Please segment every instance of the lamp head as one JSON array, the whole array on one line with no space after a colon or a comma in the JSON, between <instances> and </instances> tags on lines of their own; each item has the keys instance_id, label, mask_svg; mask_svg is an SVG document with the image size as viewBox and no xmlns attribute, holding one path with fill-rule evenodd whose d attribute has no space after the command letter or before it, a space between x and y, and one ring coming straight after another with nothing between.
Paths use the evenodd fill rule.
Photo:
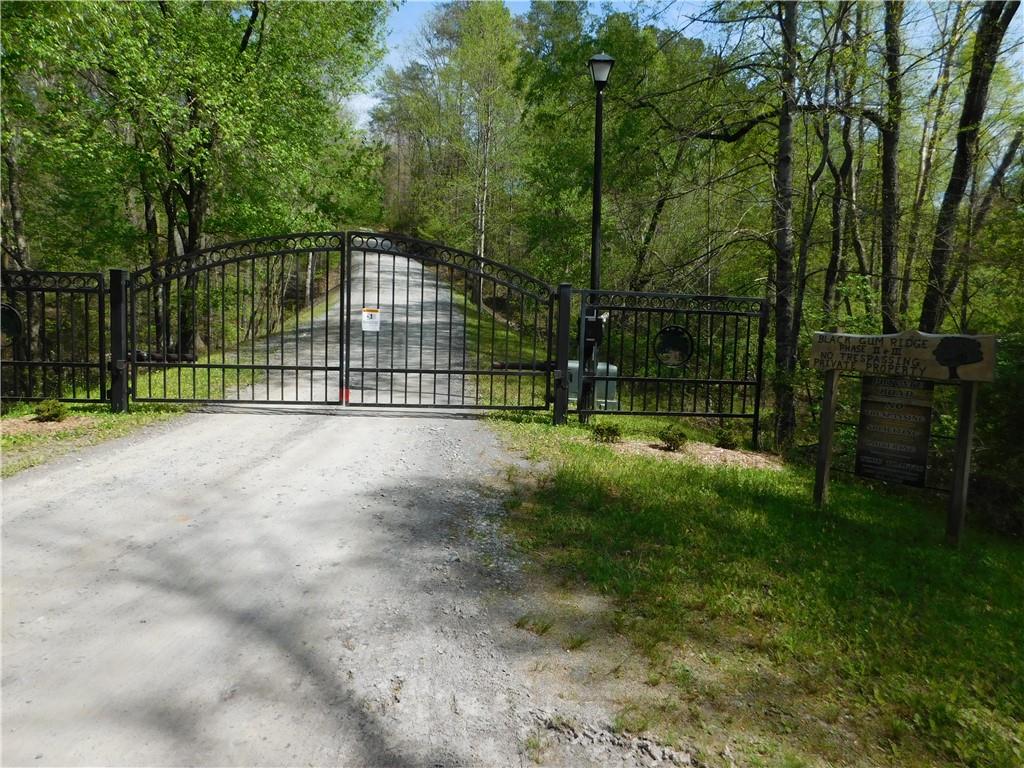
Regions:
<instances>
[{"instance_id":1,"label":"lamp head","mask_svg":"<svg viewBox=\"0 0 1024 768\"><path fill-rule=\"evenodd\" d=\"M600 53L595 55L589 59L588 65L594 84L598 91L602 91L607 84L611 70L615 62L614 58L604 53Z\"/></svg>"}]
</instances>

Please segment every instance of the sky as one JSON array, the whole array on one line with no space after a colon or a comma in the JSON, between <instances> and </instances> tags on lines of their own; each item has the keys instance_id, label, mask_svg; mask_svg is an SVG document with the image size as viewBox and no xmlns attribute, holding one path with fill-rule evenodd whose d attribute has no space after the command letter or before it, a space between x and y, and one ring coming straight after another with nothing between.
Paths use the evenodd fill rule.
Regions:
<instances>
[{"instance_id":1,"label":"sky","mask_svg":"<svg viewBox=\"0 0 1024 768\"><path fill-rule=\"evenodd\" d=\"M399 8L391 11L387 24L386 48L387 52L378 70L368 78L368 92L351 97L346 101L361 127L368 127L370 112L378 100L373 94L377 77L388 66L399 69L416 56L418 34L427 16L443 0L404 0ZM698 0L604 0L588 3L596 13L607 7L624 11L633 9L638 5L648 8L661 19L661 23L676 28L686 26L685 18L696 11L703 4ZM1024 73L1024 46L1014 46L1006 54L1006 58L1020 72ZM503 0L514 15L524 15L529 11L530 0ZM913 7L918 13L910 13L911 22L916 17L920 20L928 17L923 4ZM1014 39L1020 38L1024 21L1019 13L1014 25L1017 31L1009 36ZM690 25L687 34L702 38L706 30Z\"/></svg>"},{"instance_id":2,"label":"sky","mask_svg":"<svg viewBox=\"0 0 1024 768\"><path fill-rule=\"evenodd\" d=\"M387 23L386 55L379 71L389 66L399 69L415 57L417 36L427 15L441 0L407 0L396 10L392 10ZM369 92L348 98L348 104L354 113L360 126L364 127L368 124L370 111L377 102L377 98L373 95L373 84L377 74L370 77ZM514 15L524 15L529 11L530 0L504 0L505 4ZM595 11L607 5L625 10L635 6L635 2L628 0L621 0L612 2L590 2ZM660 0L649 4L653 10L670 5L689 5L689 3L679 3L675 0Z\"/></svg>"}]
</instances>

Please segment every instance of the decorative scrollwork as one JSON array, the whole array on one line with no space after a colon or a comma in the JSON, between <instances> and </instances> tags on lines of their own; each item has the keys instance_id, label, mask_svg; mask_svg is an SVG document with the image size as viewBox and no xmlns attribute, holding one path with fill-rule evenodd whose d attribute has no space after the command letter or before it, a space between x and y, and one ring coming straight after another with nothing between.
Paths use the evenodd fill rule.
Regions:
<instances>
[{"instance_id":1,"label":"decorative scrollwork","mask_svg":"<svg viewBox=\"0 0 1024 768\"><path fill-rule=\"evenodd\" d=\"M20 270L8 270L3 273L2 283L4 288L10 290L46 291L103 292L103 273L38 271Z\"/></svg>"},{"instance_id":2,"label":"decorative scrollwork","mask_svg":"<svg viewBox=\"0 0 1024 768\"><path fill-rule=\"evenodd\" d=\"M603 308L614 309L661 310L722 313L755 316L761 315L766 305L766 299L755 297L711 296L645 292L615 291L583 291L590 299L590 303Z\"/></svg>"},{"instance_id":3,"label":"decorative scrollwork","mask_svg":"<svg viewBox=\"0 0 1024 768\"><path fill-rule=\"evenodd\" d=\"M546 302L554 290L550 285L514 267L436 242L427 241L392 233L351 232L347 236L350 250L387 254L414 259L422 262L450 266L471 275L479 275L502 283L518 292Z\"/></svg>"},{"instance_id":4,"label":"decorative scrollwork","mask_svg":"<svg viewBox=\"0 0 1024 768\"><path fill-rule=\"evenodd\" d=\"M249 258L307 251L343 251L345 243L345 232L322 232L318 233L298 233L230 242L196 251L132 272L131 281L136 288L146 288L152 285L169 281L193 272Z\"/></svg>"}]
</instances>

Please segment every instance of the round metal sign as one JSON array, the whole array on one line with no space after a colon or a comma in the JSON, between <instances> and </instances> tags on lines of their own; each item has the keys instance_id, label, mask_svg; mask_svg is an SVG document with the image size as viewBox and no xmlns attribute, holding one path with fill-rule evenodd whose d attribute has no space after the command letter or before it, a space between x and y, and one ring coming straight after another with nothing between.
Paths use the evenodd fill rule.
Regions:
<instances>
[{"instance_id":1,"label":"round metal sign","mask_svg":"<svg viewBox=\"0 0 1024 768\"><path fill-rule=\"evenodd\" d=\"M681 326L675 325L669 325L662 328L657 334L654 340L654 354L660 362L669 367L679 367L685 364L693 354L694 348L693 338L689 331Z\"/></svg>"},{"instance_id":2,"label":"round metal sign","mask_svg":"<svg viewBox=\"0 0 1024 768\"><path fill-rule=\"evenodd\" d=\"M21 315L15 307L9 304L3 303L0 307L0 333L9 338L15 338L21 336L24 327Z\"/></svg>"}]
</instances>

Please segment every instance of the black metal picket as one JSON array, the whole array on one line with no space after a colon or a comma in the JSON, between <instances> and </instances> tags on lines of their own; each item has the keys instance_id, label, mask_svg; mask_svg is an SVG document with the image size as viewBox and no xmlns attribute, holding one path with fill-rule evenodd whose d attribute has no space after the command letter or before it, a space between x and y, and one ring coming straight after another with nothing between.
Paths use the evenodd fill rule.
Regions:
<instances>
[{"instance_id":1,"label":"black metal picket","mask_svg":"<svg viewBox=\"0 0 1024 768\"><path fill-rule=\"evenodd\" d=\"M0 374L3 399L30 401L52 399L73 402L101 402L107 399L105 360L107 333L106 307L107 295L103 273L6 270L2 274L3 346Z\"/></svg>"},{"instance_id":2,"label":"black metal picket","mask_svg":"<svg viewBox=\"0 0 1024 768\"><path fill-rule=\"evenodd\" d=\"M553 405L553 423L564 423L570 412L726 418L752 420L754 445L758 440L768 304L760 298L582 290L563 284L556 288L513 267L438 243L389 233L324 231L227 243L133 272L110 270L110 358L107 362L107 291L102 273L4 272L4 398L31 399L60 395L71 400L110 400L113 411L126 410L132 401L306 403L375 407L546 410ZM24 333L8 333L25 317Z\"/></svg>"}]
</instances>

